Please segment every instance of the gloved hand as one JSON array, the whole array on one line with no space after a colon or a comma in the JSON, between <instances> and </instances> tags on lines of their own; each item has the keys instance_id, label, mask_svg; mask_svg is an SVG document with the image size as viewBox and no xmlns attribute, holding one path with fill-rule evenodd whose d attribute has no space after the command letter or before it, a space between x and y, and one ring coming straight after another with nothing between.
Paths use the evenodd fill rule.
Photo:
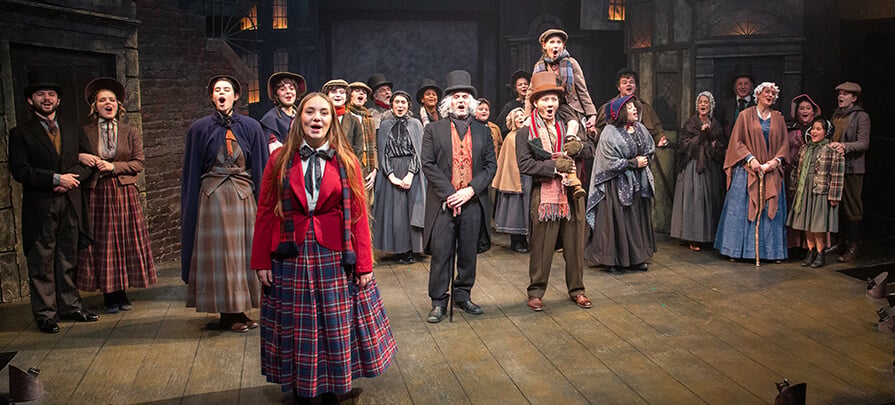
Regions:
<instances>
[{"instance_id":1,"label":"gloved hand","mask_svg":"<svg viewBox=\"0 0 895 405\"><path fill-rule=\"evenodd\" d=\"M573 139L564 143L563 147L563 151L570 156L573 157L577 156L580 151L581 151L583 147L582 143L578 140Z\"/></svg>"},{"instance_id":2,"label":"gloved hand","mask_svg":"<svg viewBox=\"0 0 895 405\"><path fill-rule=\"evenodd\" d=\"M555 162L556 171L563 173L568 173L574 170L574 160L564 157L559 157Z\"/></svg>"}]
</instances>

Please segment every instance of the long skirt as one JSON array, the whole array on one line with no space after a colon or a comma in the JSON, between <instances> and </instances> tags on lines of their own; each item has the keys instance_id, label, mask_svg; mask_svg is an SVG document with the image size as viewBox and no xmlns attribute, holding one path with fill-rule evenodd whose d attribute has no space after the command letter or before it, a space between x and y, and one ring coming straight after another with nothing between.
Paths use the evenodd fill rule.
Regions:
<instances>
[{"instance_id":1,"label":"long skirt","mask_svg":"<svg viewBox=\"0 0 895 405\"><path fill-rule=\"evenodd\" d=\"M196 236L191 263L187 294L187 307L195 307L197 312L218 313L237 313L247 311L260 306L260 284L255 273L249 266L256 210L256 205L252 191L251 181L237 176L231 176L222 182L217 175L205 174L200 189L198 208Z\"/></svg>"},{"instance_id":2,"label":"long skirt","mask_svg":"<svg viewBox=\"0 0 895 405\"><path fill-rule=\"evenodd\" d=\"M301 397L314 397L324 393L342 394L349 392L353 378L371 378L382 374L388 367L397 349L375 279L362 289L350 280L341 266L341 252L329 250L317 243L313 229L309 228L296 258L273 262L272 270L274 282L262 297L261 321L261 350L262 372L268 382L280 384L284 393L294 388Z\"/></svg>"},{"instance_id":3,"label":"long skirt","mask_svg":"<svg viewBox=\"0 0 895 405\"><path fill-rule=\"evenodd\" d=\"M748 220L749 197L747 186L747 174L743 166L739 165L734 169L719 223L714 246L721 254L736 259L755 259L755 239L756 231L755 222ZM759 218L759 255L760 259L781 260L788 258L786 230L784 226L786 222L786 202L785 187L779 191L778 209L773 220L769 219L766 202Z\"/></svg>"},{"instance_id":4,"label":"long skirt","mask_svg":"<svg viewBox=\"0 0 895 405\"><path fill-rule=\"evenodd\" d=\"M495 202L495 230L498 232L519 235L528 235L530 227L530 209L532 182L531 176L525 175L521 175L522 193L514 193L497 191Z\"/></svg>"},{"instance_id":5,"label":"long skirt","mask_svg":"<svg viewBox=\"0 0 895 405\"><path fill-rule=\"evenodd\" d=\"M696 171L697 161L692 159L678 175L676 181L670 231L672 237L691 242L713 242L723 204L724 174L716 163L709 164L700 174Z\"/></svg>"},{"instance_id":6,"label":"long skirt","mask_svg":"<svg viewBox=\"0 0 895 405\"><path fill-rule=\"evenodd\" d=\"M391 183L383 173L376 183L373 210L373 246L383 252L396 253L402 253L410 251L422 252L422 229L411 224L411 220L415 210L414 202L421 190L420 179L420 173L415 174L411 188L406 190ZM398 178L402 178L407 174L410 163L411 157L393 158L394 173Z\"/></svg>"},{"instance_id":7,"label":"long skirt","mask_svg":"<svg viewBox=\"0 0 895 405\"><path fill-rule=\"evenodd\" d=\"M618 178L609 181L606 186L606 197L595 207L595 214L593 232L585 249L585 259L591 263L609 266L628 267L644 263L650 259L657 250L652 223L652 199L639 197L635 195L630 206L625 206L619 201Z\"/></svg>"},{"instance_id":8,"label":"long skirt","mask_svg":"<svg viewBox=\"0 0 895 405\"><path fill-rule=\"evenodd\" d=\"M150 241L136 185L121 185L116 177L103 177L98 180L95 187L88 195L87 213L94 228L94 243L79 253L77 286L80 290L89 291L99 290L104 293L108 293L125 290L130 287L144 288L157 283L157 276L150 246Z\"/></svg>"}]
</instances>

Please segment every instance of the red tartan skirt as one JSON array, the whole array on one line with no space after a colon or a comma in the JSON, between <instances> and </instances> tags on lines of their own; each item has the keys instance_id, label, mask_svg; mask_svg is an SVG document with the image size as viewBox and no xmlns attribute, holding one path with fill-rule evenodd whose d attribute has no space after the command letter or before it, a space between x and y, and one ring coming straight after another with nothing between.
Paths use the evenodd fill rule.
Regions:
<instances>
[{"instance_id":1,"label":"red tartan skirt","mask_svg":"<svg viewBox=\"0 0 895 405\"><path fill-rule=\"evenodd\" d=\"M353 280L349 282L340 264L341 252L327 249L317 243L313 231L310 227L296 258L272 262L273 285L262 294L261 319L261 350L262 372L269 382L280 384L284 392L293 389L302 397L315 397L324 393L344 394L350 391L353 378L378 376L386 370L397 350L375 279L364 288L358 288Z\"/></svg>"},{"instance_id":2,"label":"red tartan skirt","mask_svg":"<svg viewBox=\"0 0 895 405\"><path fill-rule=\"evenodd\" d=\"M87 291L99 290L105 293L125 290L130 287L144 288L157 283L157 276L150 246L150 240L136 186L132 185L121 185L114 176L100 178L92 191L88 193L88 207L86 211L93 226L95 240L93 244L79 253L78 268L76 283L79 289Z\"/></svg>"}]
</instances>

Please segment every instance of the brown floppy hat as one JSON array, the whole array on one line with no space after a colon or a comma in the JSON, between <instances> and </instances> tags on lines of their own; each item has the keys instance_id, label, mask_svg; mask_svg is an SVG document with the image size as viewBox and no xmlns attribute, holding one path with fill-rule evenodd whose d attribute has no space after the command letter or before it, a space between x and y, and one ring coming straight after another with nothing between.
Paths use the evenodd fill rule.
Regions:
<instances>
[{"instance_id":1,"label":"brown floppy hat","mask_svg":"<svg viewBox=\"0 0 895 405\"><path fill-rule=\"evenodd\" d=\"M276 96L276 85L281 79L288 78L293 80L297 83L296 94L296 100L300 100L306 92L306 82L302 75L289 72L276 72L270 76L267 82L268 96L271 100L275 100Z\"/></svg>"},{"instance_id":2,"label":"brown floppy hat","mask_svg":"<svg viewBox=\"0 0 895 405\"><path fill-rule=\"evenodd\" d=\"M118 100L119 101L124 102L125 95L126 95L124 86L114 78L108 77L100 77L89 82L85 88L84 97L88 104L92 104L98 91L101 90L108 90L113 92Z\"/></svg>"}]
</instances>

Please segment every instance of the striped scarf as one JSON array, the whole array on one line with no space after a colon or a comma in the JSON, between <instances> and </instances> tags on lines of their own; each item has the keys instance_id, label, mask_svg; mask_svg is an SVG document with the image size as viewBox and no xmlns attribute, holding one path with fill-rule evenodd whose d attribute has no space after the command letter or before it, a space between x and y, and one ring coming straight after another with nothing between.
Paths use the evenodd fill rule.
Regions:
<instances>
[{"instance_id":1,"label":"striped scarf","mask_svg":"<svg viewBox=\"0 0 895 405\"><path fill-rule=\"evenodd\" d=\"M293 214L293 207L294 195L291 191L289 179L291 170L298 153L295 153L287 165L283 183L283 196L281 201L284 220L281 224L281 233L280 242L272 256L275 260L281 260L298 257L299 251L296 241ZM346 171L338 159L332 159L339 169L342 193L343 234L342 241L342 257L341 261L343 269L350 275L354 274L356 263L356 254L352 246L350 238L351 234L351 191Z\"/></svg>"},{"instance_id":2,"label":"striped scarf","mask_svg":"<svg viewBox=\"0 0 895 405\"><path fill-rule=\"evenodd\" d=\"M570 209L566 192L562 182L562 177L555 177L551 180L541 182L540 193L540 202L538 208L539 221L544 222L565 219L570 219ZM529 140L539 139L543 150L552 156L556 156L562 153L565 134L565 130L560 120L555 120L556 139L551 139L546 123L538 116L536 111L532 111L531 122L529 129Z\"/></svg>"},{"instance_id":3,"label":"striped scarf","mask_svg":"<svg viewBox=\"0 0 895 405\"><path fill-rule=\"evenodd\" d=\"M574 92L574 75L572 67L570 54L564 49L563 51L555 60L546 56L545 56L535 64L532 74L547 70L547 65L559 65L559 74L562 86L567 94Z\"/></svg>"},{"instance_id":4,"label":"striped scarf","mask_svg":"<svg viewBox=\"0 0 895 405\"><path fill-rule=\"evenodd\" d=\"M361 116L362 132L364 139L360 162L364 170L364 175L370 174L368 173L378 167L378 159L376 147L376 132L371 114L368 109L362 106L357 106L353 104L349 104L347 108L352 113Z\"/></svg>"}]
</instances>

